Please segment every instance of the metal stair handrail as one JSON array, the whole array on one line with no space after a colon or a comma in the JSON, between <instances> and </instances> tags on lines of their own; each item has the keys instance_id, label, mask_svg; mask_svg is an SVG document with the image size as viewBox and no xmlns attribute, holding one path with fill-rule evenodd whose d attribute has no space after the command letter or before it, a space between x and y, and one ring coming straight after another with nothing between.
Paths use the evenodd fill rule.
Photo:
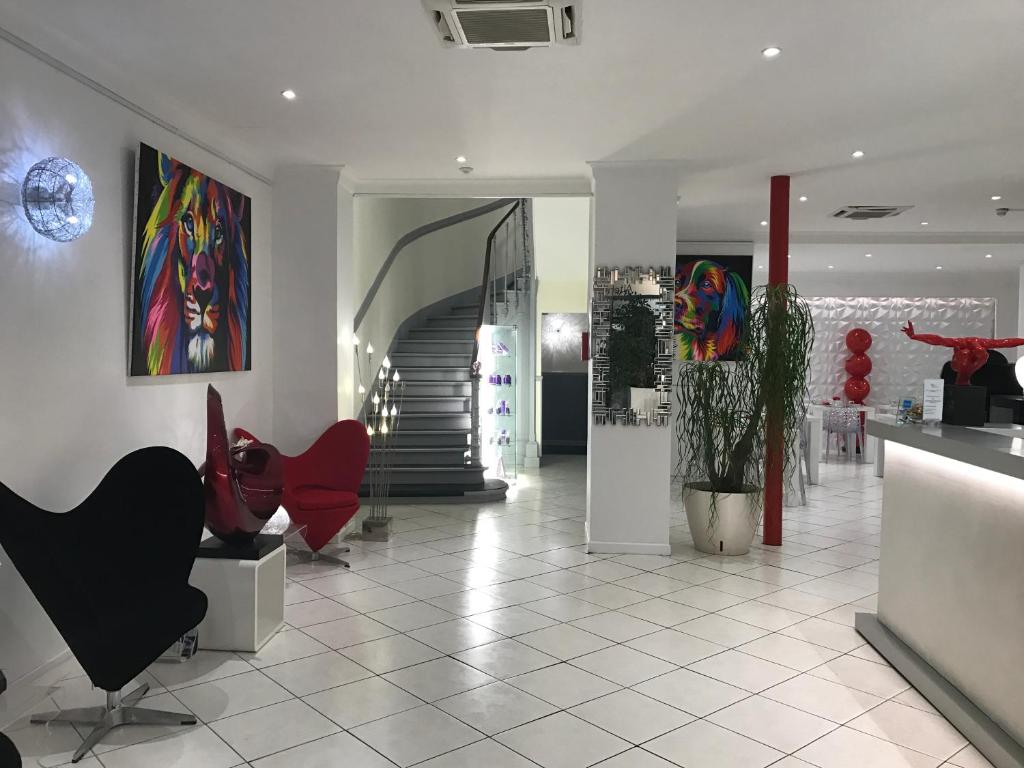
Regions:
<instances>
[{"instance_id":1,"label":"metal stair handrail","mask_svg":"<svg viewBox=\"0 0 1024 768\"><path fill-rule=\"evenodd\" d=\"M353 319L353 331L358 331L390 269L403 249L412 243L428 234L490 213L510 204L520 205L514 198L502 198L488 203L418 227L405 234L396 242L383 263Z\"/></svg>"},{"instance_id":2,"label":"metal stair handrail","mask_svg":"<svg viewBox=\"0 0 1024 768\"><path fill-rule=\"evenodd\" d=\"M479 303L473 352L471 360L471 374L476 375L477 366L479 355L479 340L480 330L484 324L485 315L488 304L488 293L494 294L490 292L491 284L497 278L492 276L492 269L494 242L498 233L505 225L523 206L522 200L515 203L496 224L488 235L486 242L485 258L479 296ZM507 262L507 247L506 249L506 266Z\"/></svg>"}]
</instances>

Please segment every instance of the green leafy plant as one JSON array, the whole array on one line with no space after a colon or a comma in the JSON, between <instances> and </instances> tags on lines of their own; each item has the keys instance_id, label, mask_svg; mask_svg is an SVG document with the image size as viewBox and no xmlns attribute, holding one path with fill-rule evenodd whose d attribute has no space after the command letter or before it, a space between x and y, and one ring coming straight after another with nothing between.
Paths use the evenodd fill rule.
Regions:
<instances>
[{"instance_id":1,"label":"green leafy plant","mask_svg":"<svg viewBox=\"0 0 1024 768\"><path fill-rule=\"evenodd\" d=\"M612 392L620 392L629 387L650 388L655 386L655 362L657 354L657 341L655 333L656 314L650 303L651 297L633 293L625 293L614 297L608 343L609 365L609 387Z\"/></svg>"},{"instance_id":2,"label":"green leafy plant","mask_svg":"<svg viewBox=\"0 0 1024 768\"><path fill-rule=\"evenodd\" d=\"M677 400L676 435L680 450L678 472L686 488L712 492L710 526L716 525L715 496L725 493L763 493L765 459L769 428L781 432L784 447L792 443L804 418L808 368L814 333L809 307L791 285L761 286L752 293L752 308L742 344L743 356L736 362L691 362L683 365L676 386ZM792 458L784 449L784 473L789 471Z\"/></svg>"}]
</instances>

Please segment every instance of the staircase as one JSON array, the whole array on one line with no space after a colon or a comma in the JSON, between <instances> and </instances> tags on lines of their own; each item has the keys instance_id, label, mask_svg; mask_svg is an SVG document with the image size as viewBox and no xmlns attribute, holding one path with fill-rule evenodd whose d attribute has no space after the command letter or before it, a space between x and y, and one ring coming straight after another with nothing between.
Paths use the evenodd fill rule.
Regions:
<instances>
[{"instance_id":1,"label":"staircase","mask_svg":"<svg viewBox=\"0 0 1024 768\"><path fill-rule=\"evenodd\" d=\"M485 467L469 459L472 424L472 387L470 372L478 315L478 305L455 306L428 318L419 326L408 330L389 355L392 363L399 371L405 386L400 422L388 450L393 458L390 498L469 497L479 500L503 499L507 486L503 481L483 479Z\"/></svg>"}]
</instances>

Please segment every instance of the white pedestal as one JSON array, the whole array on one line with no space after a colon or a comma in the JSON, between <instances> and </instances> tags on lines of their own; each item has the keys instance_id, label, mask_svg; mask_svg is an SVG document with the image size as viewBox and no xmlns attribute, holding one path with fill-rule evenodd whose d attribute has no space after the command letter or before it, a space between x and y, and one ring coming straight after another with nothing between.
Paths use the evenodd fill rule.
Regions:
<instances>
[{"instance_id":1,"label":"white pedestal","mask_svg":"<svg viewBox=\"0 0 1024 768\"><path fill-rule=\"evenodd\" d=\"M256 652L283 626L286 554L286 548L283 544L259 560L243 560L227 558L196 558L189 582L207 595L209 606L206 616L199 628L199 645L201 649Z\"/></svg>"}]
</instances>

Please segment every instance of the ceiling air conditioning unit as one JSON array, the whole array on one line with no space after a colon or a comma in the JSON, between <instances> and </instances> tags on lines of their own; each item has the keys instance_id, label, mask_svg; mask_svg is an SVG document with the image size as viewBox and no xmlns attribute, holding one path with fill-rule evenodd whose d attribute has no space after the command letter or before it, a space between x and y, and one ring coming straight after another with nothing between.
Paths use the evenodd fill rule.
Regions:
<instances>
[{"instance_id":1,"label":"ceiling air conditioning unit","mask_svg":"<svg viewBox=\"0 0 1024 768\"><path fill-rule=\"evenodd\" d=\"M578 45L580 40L580 12L581 0L462 0L421 0L444 46L456 48L487 48L495 50L516 50L565 44Z\"/></svg>"},{"instance_id":2,"label":"ceiling air conditioning unit","mask_svg":"<svg viewBox=\"0 0 1024 768\"><path fill-rule=\"evenodd\" d=\"M831 214L833 218L842 218L856 220L868 220L894 217L912 208L912 205L850 205L839 209Z\"/></svg>"}]
</instances>

